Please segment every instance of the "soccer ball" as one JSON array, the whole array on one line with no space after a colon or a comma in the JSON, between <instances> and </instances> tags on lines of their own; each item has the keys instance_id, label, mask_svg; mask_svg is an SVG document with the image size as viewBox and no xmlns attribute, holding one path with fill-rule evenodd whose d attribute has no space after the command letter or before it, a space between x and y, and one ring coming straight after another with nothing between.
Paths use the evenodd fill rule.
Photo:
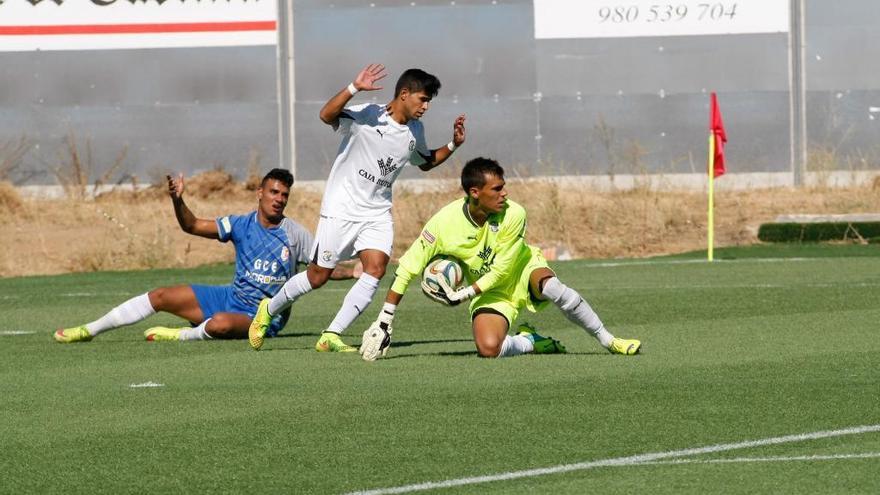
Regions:
<instances>
[{"instance_id":1,"label":"soccer ball","mask_svg":"<svg viewBox=\"0 0 880 495\"><path fill-rule=\"evenodd\" d=\"M437 257L428 263L423 272L421 286L424 293L429 297L444 303L445 298L445 294L438 280L440 277L444 277L449 286L457 290L463 281L463 274L462 269L459 263L452 259L444 257Z\"/></svg>"}]
</instances>

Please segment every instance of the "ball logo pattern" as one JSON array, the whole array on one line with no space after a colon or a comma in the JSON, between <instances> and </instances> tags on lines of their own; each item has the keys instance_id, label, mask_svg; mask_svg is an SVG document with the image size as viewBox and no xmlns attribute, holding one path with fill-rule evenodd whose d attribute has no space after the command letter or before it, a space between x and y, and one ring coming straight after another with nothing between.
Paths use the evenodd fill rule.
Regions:
<instances>
[{"instance_id":1,"label":"ball logo pattern","mask_svg":"<svg viewBox=\"0 0 880 495\"><path fill-rule=\"evenodd\" d=\"M439 277L444 277L450 286L455 289L459 288L463 281L463 274L461 266L454 260L447 258L435 258L424 268L422 279L422 289L428 296L434 299L443 294L443 289L438 281Z\"/></svg>"}]
</instances>

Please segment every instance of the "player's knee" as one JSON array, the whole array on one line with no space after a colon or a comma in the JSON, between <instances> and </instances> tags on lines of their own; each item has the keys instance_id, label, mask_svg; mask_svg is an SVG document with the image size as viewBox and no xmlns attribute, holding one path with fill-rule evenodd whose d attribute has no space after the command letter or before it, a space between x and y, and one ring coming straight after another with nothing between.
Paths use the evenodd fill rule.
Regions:
<instances>
[{"instance_id":1,"label":"player's knee","mask_svg":"<svg viewBox=\"0 0 880 495\"><path fill-rule=\"evenodd\" d=\"M369 274L377 279L381 279L385 274L387 265L383 264L372 264L368 265L364 265L363 272Z\"/></svg>"},{"instance_id":2,"label":"player's knee","mask_svg":"<svg viewBox=\"0 0 880 495\"><path fill-rule=\"evenodd\" d=\"M205 327L205 331L212 337L217 338L223 338L234 330L234 323L230 318L223 314L216 314L208 321Z\"/></svg>"},{"instance_id":3,"label":"player's knee","mask_svg":"<svg viewBox=\"0 0 880 495\"><path fill-rule=\"evenodd\" d=\"M329 280L333 270L321 267L312 264L308 269L307 276L309 283L313 289L321 288Z\"/></svg>"},{"instance_id":4,"label":"player's knee","mask_svg":"<svg viewBox=\"0 0 880 495\"><path fill-rule=\"evenodd\" d=\"M499 341L496 339L482 339L475 342L477 348L478 356L486 358L491 358L498 357L501 353L503 341Z\"/></svg>"},{"instance_id":5,"label":"player's knee","mask_svg":"<svg viewBox=\"0 0 880 495\"><path fill-rule=\"evenodd\" d=\"M155 310L160 311L164 310L168 299L168 290L165 288L158 288L148 292L148 298L151 305Z\"/></svg>"}]
</instances>

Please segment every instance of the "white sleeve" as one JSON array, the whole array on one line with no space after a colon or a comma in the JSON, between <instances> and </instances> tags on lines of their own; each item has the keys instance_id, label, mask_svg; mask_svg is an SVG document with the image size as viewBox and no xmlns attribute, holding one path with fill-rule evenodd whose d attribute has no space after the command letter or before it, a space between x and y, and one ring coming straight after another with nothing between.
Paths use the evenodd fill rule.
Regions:
<instances>
[{"instance_id":1,"label":"white sleeve","mask_svg":"<svg viewBox=\"0 0 880 495\"><path fill-rule=\"evenodd\" d=\"M311 232L296 222L287 218L284 225L288 238L290 249L290 256L293 264L308 264L311 248L314 242L314 238Z\"/></svg>"},{"instance_id":2,"label":"white sleeve","mask_svg":"<svg viewBox=\"0 0 880 495\"><path fill-rule=\"evenodd\" d=\"M353 124L362 124L367 121L371 112L371 104L362 104L344 108L338 117L339 124L336 131L342 134L350 134Z\"/></svg>"}]
</instances>

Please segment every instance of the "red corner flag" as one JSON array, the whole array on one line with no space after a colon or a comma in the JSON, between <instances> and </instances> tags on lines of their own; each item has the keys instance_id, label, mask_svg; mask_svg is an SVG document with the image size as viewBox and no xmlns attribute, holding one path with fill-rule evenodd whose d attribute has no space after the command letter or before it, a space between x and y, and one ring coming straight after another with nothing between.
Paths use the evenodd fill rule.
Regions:
<instances>
[{"instance_id":1,"label":"red corner flag","mask_svg":"<svg viewBox=\"0 0 880 495\"><path fill-rule=\"evenodd\" d=\"M721 176L725 173L724 152L723 147L727 140L720 110L717 101L716 93L712 92L710 106L710 126L711 138L713 142L714 154L713 158L714 168L713 178Z\"/></svg>"}]
</instances>

